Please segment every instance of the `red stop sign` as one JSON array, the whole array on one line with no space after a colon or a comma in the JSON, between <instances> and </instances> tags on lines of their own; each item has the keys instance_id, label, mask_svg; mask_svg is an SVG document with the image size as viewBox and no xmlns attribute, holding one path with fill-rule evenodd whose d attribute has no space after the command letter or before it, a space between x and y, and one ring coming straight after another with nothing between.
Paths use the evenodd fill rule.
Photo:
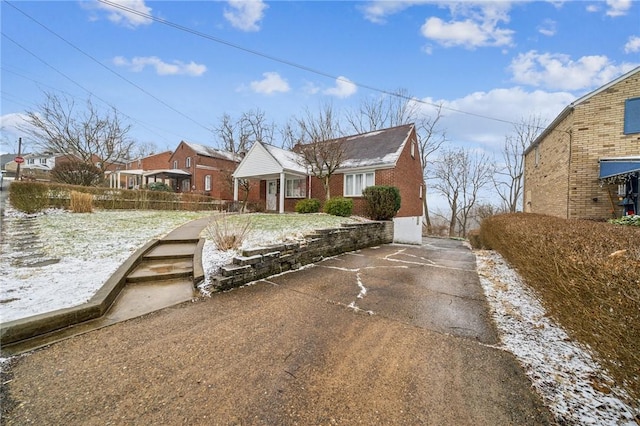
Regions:
<instances>
[{"instance_id":1,"label":"red stop sign","mask_svg":"<svg viewBox=\"0 0 640 426\"><path fill-rule=\"evenodd\" d=\"M15 157L14 161L19 164L23 163L24 162L24 158L20 156L16 156L18 157Z\"/></svg>"}]
</instances>

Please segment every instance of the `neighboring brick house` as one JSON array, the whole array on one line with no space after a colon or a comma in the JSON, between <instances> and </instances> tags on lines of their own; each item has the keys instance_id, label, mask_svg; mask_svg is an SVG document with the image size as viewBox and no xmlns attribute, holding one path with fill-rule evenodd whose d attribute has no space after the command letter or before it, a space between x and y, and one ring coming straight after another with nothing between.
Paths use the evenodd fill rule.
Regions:
<instances>
[{"instance_id":1,"label":"neighboring brick house","mask_svg":"<svg viewBox=\"0 0 640 426\"><path fill-rule=\"evenodd\" d=\"M171 150L128 161L122 169L117 170L110 175L110 186L119 188L136 189L142 188L152 182L163 182L172 187L176 186L171 176L162 175L169 169L169 160L172 154Z\"/></svg>"},{"instance_id":2,"label":"neighboring brick house","mask_svg":"<svg viewBox=\"0 0 640 426\"><path fill-rule=\"evenodd\" d=\"M189 192L206 195L221 200L233 200L232 174L242 158L232 153L193 143L182 141L178 146L169 159L169 169L174 170L181 170L187 173L183 176L177 177L177 192ZM258 197L256 188L248 200L254 200Z\"/></svg>"},{"instance_id":3,"label":"neighboring brick house","mask_svg":"<svg viewBox=\"0 0 640 426\"><path fill-rule=\"evenodd\" d=\"M571 219L605 219L638 211L638 177L640 173L640 66L568 105L525 151L524 174L524 211L551 215Z\"/></svg>"},{"instance_id":4,"label":"neighboring brick house","mask_svg":"<svg viewBox=\"0 0 640 426\"><path fill-rule=\"evenodd\" d=\"M395 127L342 138L327 143L339 141L340 146L344 149L345 157L340 167L332 176L329 184L331 197L348 197L354 200L354 215L365 215L365 202L362 196L362 189L372 185L385 185L398 187L401 195L401 207L394 221L395 242L421 243L421 225L423 214L423 205L422 198L424 194L421 163L415 127L412 123ZM299 154L269 145L256 142L246 155L233 175L235 184L241 179L260 179L260 199L266 207L266 211L293 212L295 205L300 199L313 198L324 200L325 194L321 180L309 174Z\"/></svg>"}]
</instances>

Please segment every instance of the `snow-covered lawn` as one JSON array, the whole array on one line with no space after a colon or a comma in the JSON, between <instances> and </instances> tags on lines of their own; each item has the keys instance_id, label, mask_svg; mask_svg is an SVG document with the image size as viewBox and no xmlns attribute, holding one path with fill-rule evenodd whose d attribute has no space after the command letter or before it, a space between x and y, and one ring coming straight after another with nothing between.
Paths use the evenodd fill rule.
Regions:
<instances>
[{"instance_id":1,"label":"snow-covered lawn","mask_svg":"<svg viewBox=\"0 0 640 426\"><path fill-rule=\"evenodd\" d=\"M80 304L89 300L118 267L136 250L153 238L159 238L183 223L211 214L207 212L129 211L96 211L92 213L73 213L52 209L36 215L29 216L7 207L2 223L0 251L0 321L3 322Z\"/></svg>"}]
</instances>

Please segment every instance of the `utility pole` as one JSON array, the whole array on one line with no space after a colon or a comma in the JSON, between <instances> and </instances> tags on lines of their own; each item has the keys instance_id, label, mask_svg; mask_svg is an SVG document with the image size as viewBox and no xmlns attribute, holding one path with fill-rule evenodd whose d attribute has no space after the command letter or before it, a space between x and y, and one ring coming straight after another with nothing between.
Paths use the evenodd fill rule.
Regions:
<instances>
[{"instance_id":1,"label":"utility pole","mask_svg":"<svg viewBox=\"0 0 640 426\"><path fill-rule=\"evenodd\" d=\"M20 180L21 163L18 162L17 165L16 171L16 175L15 180L18 181ZM17 157L21 157L21 137L19 137L18 146L18 150Z\"/></svg>"}]
</instances>

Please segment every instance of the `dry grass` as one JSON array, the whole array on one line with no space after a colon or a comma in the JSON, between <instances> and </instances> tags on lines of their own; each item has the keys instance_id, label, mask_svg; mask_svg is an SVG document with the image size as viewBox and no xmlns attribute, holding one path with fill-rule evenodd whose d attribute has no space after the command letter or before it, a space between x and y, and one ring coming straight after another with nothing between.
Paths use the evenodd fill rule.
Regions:
<instances>
[{"instance_id":1,"label":"dry grass","mask_svg":"<svg viewBox=\"0 0 640 426\"><path fill-rule=\"evenodd\" d=\"M93 210L93 198L92 194L87 193L83 193L75 191L71 191L70 196L70 210L75 213L91 213Z\"/></svg>"},{"instance_id":2,"label":"dry grass","mask_svg":"<svg viewBox=\"0 0 640 426\"><path fill-rule=\"evenodd\" d=\"M234 250L240 248L252 229L252 223L249 216L241 216L241 219L236 218L232 221L228 219L229 215L224 213L213 217L209 224L205 230L208 236L214 243L218 249L223 251L230 250Z\"/></svg>"},{"instance_id":3,"label":"dry grass","mask_svg":"<svg viewBox=\"0 0 640 426\"><path fill-rule=\"evenodd\" d=\"M637 401L640 397L640 228L588 221L566 220L542 215L526 214L508 214L488 218L483 223L476 243L499 252L516 268L526 282L540 294L548 311L567 331L572 337L591 348L598 360L612 375L618 385L627 390L631 397Z\"/></svg>"}]
</instances>

